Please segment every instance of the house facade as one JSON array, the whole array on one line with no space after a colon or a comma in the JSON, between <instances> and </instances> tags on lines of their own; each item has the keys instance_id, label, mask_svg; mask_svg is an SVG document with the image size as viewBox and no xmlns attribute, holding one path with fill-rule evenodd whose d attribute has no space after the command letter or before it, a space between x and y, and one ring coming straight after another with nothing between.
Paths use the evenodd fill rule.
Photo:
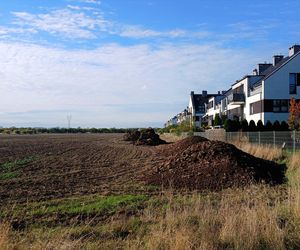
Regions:
<instances>
[{"instance_id":1,"label":"house facade","mask_svg":"<svg viewBox=\"0 0 300 250\"><path fill-rule=\"evenodd\" d=\"M211 125L213 120L216 115L230 119L236 119L241 120L245 119L249 122L251 119L257 123L260 119L264 124L268 121L287 121L289 116L289 102L292 97L300 101L300 45L295 45L289 48L287 56L279 55L274 55L272 63L259 63L252 73L243 77L235 82L231 86L227 91L223 91L216 94L207 94L207 91L203 91L202 94L195 94L192 90L189 100L189 105L187 109L187 119L191 119L191 123L199 127L205 122Z\"/></svg>"},{"instance_id":2,"label":"house facade","mask_svg":"<svg viewBox=\"0 0 300 250\"><path fill-rule=\"evenodd\" d=\"M287 57L280 55L273 56L273 63L266 63L258 64L257 69L253 70L252 75L247 75L233 84L230 90L226 93L221 101L222 103L220 113L226 115L228 119L237 119L241 120L245 119L248 121L253 120L257 123L260 119L264 124L268 121L287 121L289 114L289 102L291 98L300 99L300 45L295 45L289 48L289 53Z\"/></svg>"}]
</instances>

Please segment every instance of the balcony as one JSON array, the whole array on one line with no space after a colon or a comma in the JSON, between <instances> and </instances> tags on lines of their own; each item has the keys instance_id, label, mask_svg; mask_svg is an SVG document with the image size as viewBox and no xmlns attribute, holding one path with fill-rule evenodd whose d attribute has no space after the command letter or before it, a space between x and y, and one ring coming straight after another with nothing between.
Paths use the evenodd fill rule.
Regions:
<instances>
[{"instance_id":1,"label":"balcony","mask_svg":"<svg viewBox=\"0 0 300 250\"><path fill-rule=\"evenodd\" d=\"M236 105L240 105L245 103L245 95L242 93L233 93L229 95L228 98L228 104Z\"/></svg>"}]
</instances>

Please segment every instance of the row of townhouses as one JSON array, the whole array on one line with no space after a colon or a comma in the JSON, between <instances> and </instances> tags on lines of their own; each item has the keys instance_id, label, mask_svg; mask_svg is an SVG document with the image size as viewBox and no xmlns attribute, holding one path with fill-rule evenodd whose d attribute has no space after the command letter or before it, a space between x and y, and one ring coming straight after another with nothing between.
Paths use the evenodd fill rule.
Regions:
<instances>
[{"instance_id":1,"label":"row of townhouses","mask_svg":"<svg viewBox=\"0 0 300 250\"><path fill-rule=\"evenodd\" d=\"M273 63L262 63L258 64L257 68L253 70L252 74L244 76L231 85L231 88L226 91L221 91L216 94L208 94L207 91L202 91L202 94L196 94L192 91L190 95L189 104L185 110L168 121L165 126L180 124L184 121L188 121L199 128L204 122L211 126L213 120L216 115L230 119L237 119L241 120L245 119L248 121L253 120L257 123L259 119L265 124L268 120L272 122L276 120L281 121L287 121L289 114L289 101L293 96L296 100L300 100L300 45L295 45L289 48L288 56L278 55L273 56Z\"/></svg>"}]
</instances>

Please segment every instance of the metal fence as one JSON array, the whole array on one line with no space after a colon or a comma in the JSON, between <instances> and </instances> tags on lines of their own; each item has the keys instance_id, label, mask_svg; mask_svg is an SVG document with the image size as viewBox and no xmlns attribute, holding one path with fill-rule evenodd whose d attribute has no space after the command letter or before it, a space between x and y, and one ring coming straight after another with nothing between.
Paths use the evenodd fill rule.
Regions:
<instances>
[{"instance_id":1,"label":"metal fence","mask_svg":"<svg viewBox=\"0 0 300 250\"><path fill-rule=\"evenodd\" d=\"M251 132L226 132L220 131L214 130L216 131L199 132L195 132L194 135L198 135L206 138L212 140L218 140L228 142L232 142L241 141L255 144L260 145L265 145L292 150L294 152L300 149L300 131L283 131Z\"/></svg>"}]
</instances>

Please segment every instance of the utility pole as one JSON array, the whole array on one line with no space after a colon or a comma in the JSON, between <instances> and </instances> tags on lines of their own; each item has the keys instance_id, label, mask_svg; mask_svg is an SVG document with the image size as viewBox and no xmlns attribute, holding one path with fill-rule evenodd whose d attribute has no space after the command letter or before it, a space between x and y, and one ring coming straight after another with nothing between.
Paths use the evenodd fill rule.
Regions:
<instances>
[{"instance_id":1,"label":"utility pole","mask_svg":"<svg viewBox=\"0 0 300 250\"><path fill-rule=\"evenodd\" d=\"M71 125L72 115L67 115L68 127L68 131L70 129Z\"/></svg>"}]
</instances>

